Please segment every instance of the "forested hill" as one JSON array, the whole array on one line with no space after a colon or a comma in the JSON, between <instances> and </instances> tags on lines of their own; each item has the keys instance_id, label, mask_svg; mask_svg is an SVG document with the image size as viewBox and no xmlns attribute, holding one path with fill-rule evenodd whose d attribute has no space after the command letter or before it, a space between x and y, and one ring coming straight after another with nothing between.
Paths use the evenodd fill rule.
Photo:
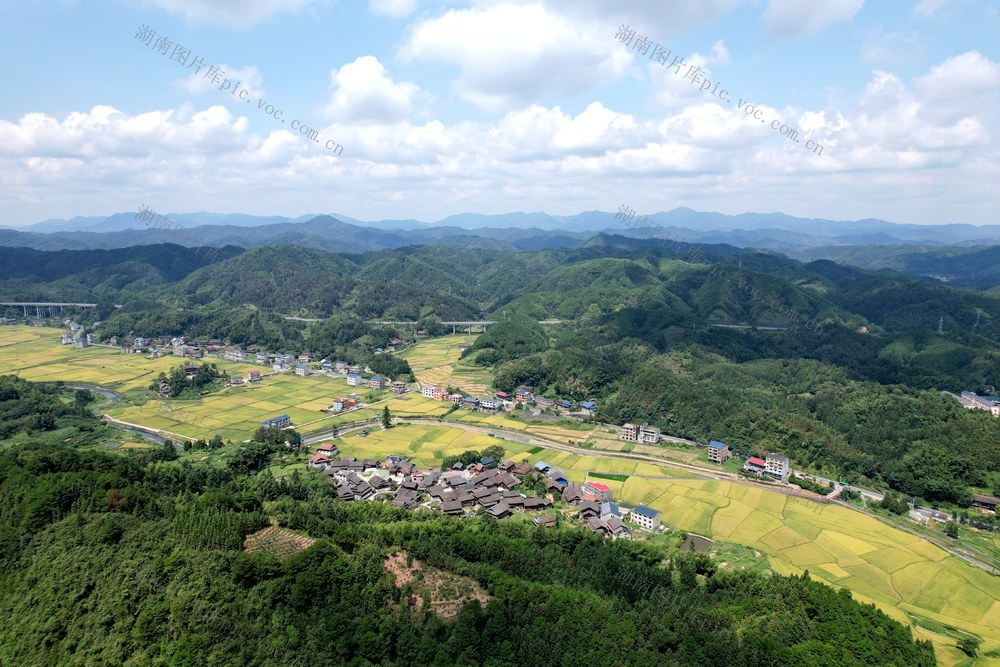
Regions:
<instances>
[{"instance_id":1,"label":"forested hill","mask_svg":"<svg viewBox=\"0 0 1000 667\"><path fill-rule=\"evenodd\" d=\"M934 666L932 646L914 642L908 630L878 610L808 578L719 570L707 556L600 538L576 528L544 528L485 519L459 520L428 512L410 512L380 503L342 503L331 486L297 474L277 484L269 472L238 465L216 466L199 461L179 461L171 449L132 453L74 448L62 441L73 426L59 418L59 442L43 445L49 431L36 429L0 446L0 665L486 665L523 667L565 665L798 666L883 665ZM387 556L395 551L485 591L484 604L470 599L451 621L435 614L414 585L399 588L386 567ZM316 540L309 548L282 560L265 550L249 556L242 548L244 536L266 525L271 518ZM0 377L0 410L12 392L33 393L21 379ZM28 408L54 414L42 398Z\"/></svg>"}]
</instances>

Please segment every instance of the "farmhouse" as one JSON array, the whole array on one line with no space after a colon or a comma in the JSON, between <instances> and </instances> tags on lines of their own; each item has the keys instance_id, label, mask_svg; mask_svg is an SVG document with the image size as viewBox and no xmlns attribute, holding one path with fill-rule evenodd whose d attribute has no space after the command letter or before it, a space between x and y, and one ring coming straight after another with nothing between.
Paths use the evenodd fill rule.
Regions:
<instances>
[{"instance_id":1,"label":"farmhouse","mask_svg":"<svg viewBox=\"0 0 1000 667\"><path fill-rule=\"evenodd\" d=\"M330 443L326 443L321 445L317 448L316 453L325 455L330 460L339 454L339 449L336 444Z\"/></svg>"},{"instance_id":2,"label":"farmhouse","mask_svg":"<svg viewBox=\"0 0 1000 667\"><path fill-rule=\"evenodd\" d=\"M330 461L330 457L318 451L311 456L308 463L309 467L321 468L325 468Z\"/></svg>"},{"instance_id":3,"label":"farmhouse","mask_svg":"<svg viewBox=\"0 0 1000 667\"><path fill-rule=\"evenodd\" d=\"M584 492L592 494L599 500L603 502L610 501L612 497L612 490L610 486L599 482L588 481L583 488Z\"/></svg>"},{"instance_id":4,"label":"farmhouse","mask_svg":"<svg viewBox=\"0 0 1000 667\"><path fill-rule=\"evenodd\" d=\"M354 372L347 373L347 382L349 386L360 386L363 382L362 378L358 374Z\"/></svg>"},{"instance_id":5,"label":"farmhouse","mask_svg":"<svg viewBox=\"0 0 1000 667\"><path fill-rule=\"evenodd\" d=\"M392 391L399 394L404 394L407 390L407 383L400 380L398 380L391 383L391 387Z\"/></svg>"},{"instance_id":6,"label":"farmhouse","mask_svg":"<svg viewBox=\"0 0 1000 667\"><path fill-rule=\"evenodd\" d=\"M659 428L649 426L627 423L619 427L619 438L627 441L654 444L658 443L660 438L660 432Z\"/></svg>"},{"instance_id":7,"label":"farmhouse","mask_svg":"<svg viewBox=\"0 0 1000 667\"><path fill-rule=\"evenodd\" d=\"M261 378L261 375L259 371L250 371L248 374L248 379L251 383L255 382L259 382Z\"/></svg>"},{"instance_id":8,"label":"farmhouse","mask_svg":"<svg viewBox=\"0 0 1000 667\"><path fill-rule=\"evenodd\" d=\"M971 500L973 506L993 511L996 511L998 504L1000 504L1000 499L993 497L977 494L972 494Z\"/></svg>"},{"instance_id":9,"label":"farmhouse","mask_svg":"<svg viewBox=\"0 0 1000 667\"><path fill-rule=\"evenodd\" d=\"M765 467L765 472L774 477L780 479L786 479L789 473L789 458L772 453L768 453L766 458Z\"/></svg>"},{"instance_id":10,"label":"farmhouse","mask_svg":"<svg viewBox=\"0 0 1000 667\"><path fill-rule=\"evenodd\" d=\"M262 421L261 426L265 428L273 428L282 429L291 426L290 415L284 414L273 418Z\"/></svg>"},{"instance_id":11,"label":"farmhouse","mask_svg":"<svg viewBox=\"0 0 1000 667\"><path fill-rule=\"evenodd\" d=\"M707 448L708 456L708 460L711 462L722 464L732 457L727 444L712 440L709 443Z\"/></svg>"},{"instance_id":12,"label":"farmhouse","mask_svg":"<svg viewBox=\"0 0 1000 667\"><path fill-rule=\"evenodd\" d=\"M310 375L310 370L304 365L301 364L296 366L295 371L295 375L300 376L306 376Z\"/></svg>"},{"instance_id":13,"label":"farmhouse","mask_svg":"<svg viewBox=\"0 0 1000 667\"><path fill-rule=\"evenodd\" d=\"M766 461L757 457L749 457L744 464L744 470L758 474L758 475L762 473L766 470Z\"/></svg>"},{"instance_id":14,"label":"farmhouse","mask_svg":"<svg viewBox=\"0 0 1000 667\"><path fill-rule=\"evenodd\" d=\"M373 390L377 390L382 389L386 386L387 380L378 375L374 375L369 379L370 386Z\"/></svg>"},{"instance_id":15,"label":"farmhouse","mask_svg":"<svg viewBox=\"0 0 1000 667\"><path fill-rule=\"evenodd\" d=\"M629 517L631 521L640 527L651 531L656 530L660 525L660 520L661 512L657 510L641 505L640 505L631 510Z\"/></svg>"}]
</instances>

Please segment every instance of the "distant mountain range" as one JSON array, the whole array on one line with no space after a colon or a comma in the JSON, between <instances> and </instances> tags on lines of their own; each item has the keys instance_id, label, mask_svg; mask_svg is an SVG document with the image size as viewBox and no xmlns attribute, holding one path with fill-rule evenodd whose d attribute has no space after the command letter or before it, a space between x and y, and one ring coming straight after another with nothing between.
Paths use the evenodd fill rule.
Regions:
<instances>
[{"instance_id":1,"label":"distant mountain range","mask_svg":"<svg viewBox=\"0 0 1000 667\"><path fill-rule=\"evenodd\" d=\"M78 249L108 249L164 243L192 246L237 246L245 248L290 244L349 254L433 243L450 247L516 251L577 246L602 233L644 238L656 235L694 244L719 244L781 253L802 260L825 258L866 268L886 268L931 277L958 285L989 287L1000 284L1000 262L991 246L1000 246L1000 225L977 226L961 224L937 225L898 224L876 219L841 221L795 217L780 213L750 213L730 215L677 208L670 211L647 214L648 220L664 229L629 227L612 212L588 211L569 216L554 216L543 212L490 215L464 213L430 223L411 219L364 221L341 215L304 215L297 218L199 212L165 214L173 229L149 228L132 213L119 213L106 217L77 217L69 220L53 219L20 228L0 228L0 245L45 250Z\"/></svg>"}]
</instances>

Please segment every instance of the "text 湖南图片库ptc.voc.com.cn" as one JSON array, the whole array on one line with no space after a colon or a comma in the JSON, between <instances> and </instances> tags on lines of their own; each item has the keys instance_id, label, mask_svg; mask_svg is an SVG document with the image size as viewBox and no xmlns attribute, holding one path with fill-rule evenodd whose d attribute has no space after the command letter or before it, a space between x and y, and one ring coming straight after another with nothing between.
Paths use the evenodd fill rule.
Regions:
<instances>
[{"instance_id":1,"label":"text \u6e56\u5357\u56fe\u7247\u5e93ptc.voc.com.cn","mask_svg":"<svg viewBox=\"0 0 1000 667\"><path fill-rule=\"evenodd\" d=\"M240 88L241 82L234 82L225 77L225 72L217 66L208 66L202 58L191 53L189 49L180 44L175 44L165 36L157 36L155 31L144 25L135 33L135 39L148 45L154 50L176 62L186 69L194 68L194 74L198 74L203 67L207 71L201 76L214 86L218 85L220 92L228 93L251 104L250 92L245 88ZM316 143L320 143L319 132L296 119L289 123L292 130ZM257 103L257 109L261 111L284 124L283 111L261 98ZM323 144L325 148L338 156L342 155L343 146L331 139Z\"/></svg>"},{"instance_id":2,"label":"text \u6e56\u5357\u56fe\u7247\u5e93ptc.voc.com.cn","mask_svg":"<svg viewBox=\"0 0 1000 667\"><path fill-rule=\"evenodd\" d=\"M768 122L763 116L763 111L747 100L740 98L733 99L725 88L720 90L720 83L709 80L704 76L708 73L695 65L685 65L684 58L675 55L671 60L672 51L656 43L655 45L644 36L637 36L636 31L623 24L614 37L641 55L650 54L650 59L668 68L674 68L674 75L688 79L692 85L700 85L700 90L707 92L727 104L736 103L737 109L763 124ZM770 121L770 128L795 143L802 143L798 130L776 119ZM805 143L805 148L817 155L822 155L824 146L809 138Z\"/></svg>"}]
</instances>

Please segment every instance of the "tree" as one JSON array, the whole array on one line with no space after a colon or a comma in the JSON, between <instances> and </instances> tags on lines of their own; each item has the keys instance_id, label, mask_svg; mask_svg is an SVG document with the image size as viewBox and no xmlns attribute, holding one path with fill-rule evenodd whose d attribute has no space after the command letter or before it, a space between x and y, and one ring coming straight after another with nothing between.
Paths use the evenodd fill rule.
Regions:
<instances>
[{"instance_id":1,"label":"tree","mask_svg":"<svg viewBox=\"0 0 1000 667\"><path fill-rule=\"evenodd\" d=\"M381 419L382 428L387 429L391 427L391 414L389 409L387 405L383 407Z\"/></svg>"},{"instance_id":2,"label":"tree","mask_svg":"<svg viewBox=\"0 0 1000 667\"><path fill-rule=\"evenodd\" d=\"M978 638L972 637L964 637L958 642L957 647L969 656L972 657L977 657L981 642Z\"/></svg>"},{"instance_id":3,"label":"tree","mask_svg":"<svg viewBox=\"0 0 1000 667\"><path fill-rule=\"evenodd\" d=\"M949 521L945 527L945 534L949 537L953 539L957 539L959 535L959 529L958 524L953 521Z\"/></svg>"}]
</instances>

